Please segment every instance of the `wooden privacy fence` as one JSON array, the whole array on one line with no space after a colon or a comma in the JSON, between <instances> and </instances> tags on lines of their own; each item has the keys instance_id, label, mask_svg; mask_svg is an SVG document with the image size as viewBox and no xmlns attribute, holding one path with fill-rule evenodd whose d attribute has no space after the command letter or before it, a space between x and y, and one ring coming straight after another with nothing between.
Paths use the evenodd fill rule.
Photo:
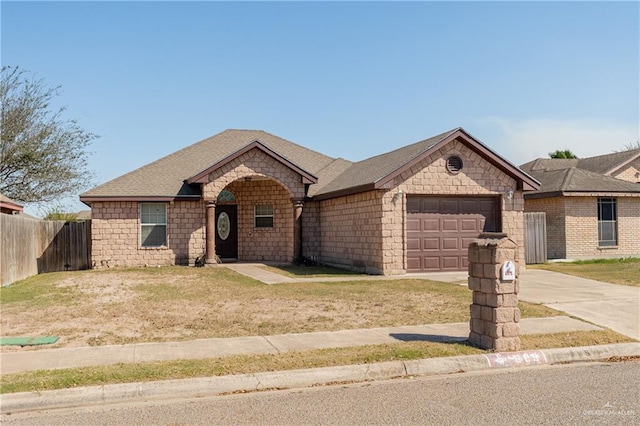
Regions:
<instances>
[{"instance_id":1,"label":"wooden privacy fence","mask_svg":"<svg viewBox=\"0 0 640 426\"><path fill-rule=\"evenodd\" d=\"M90 269L91 265L91 228L90 221L74 222L34 220L17 215L0 214L0 273L1 285L6 285L39 273L72 270Z\"/></svg>"},{"instance_id":2,"label":"wooden privacy fence","mask_svg":"<svg viewBox=\"0 0 640 426\"><path fill-rule=\"evenodd\" d=\"M546 223L546 216L544 212L530 212L524 213L525 243L525 264L536 264L546 262L547 258L547 246Z\"/></svg>"}]
</instances>

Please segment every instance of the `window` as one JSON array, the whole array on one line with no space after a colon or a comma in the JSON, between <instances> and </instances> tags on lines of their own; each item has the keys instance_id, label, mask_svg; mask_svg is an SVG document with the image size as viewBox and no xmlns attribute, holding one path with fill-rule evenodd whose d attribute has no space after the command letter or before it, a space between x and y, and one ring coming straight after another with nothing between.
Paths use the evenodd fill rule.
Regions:
<instances>
[{"instance_id":1,"label":"window","mask_svg":"<svg viewBox=\"0 0 640 426\"><path fill-rule=\"evenodd\" d=\"M255 205L255 228L273 228L273 205Z\"/></svg>"},{"instance_id":2,"label":"window","mask_svg":"<svg viewBox=\"0 0 640 426\"><path fill-rule=\"evenodd\" d=\"M616 198L598 198L597 202L598 208L598 232L599 246L617 246L617 234L616 223L617 219Z\"/></svg>"},{"instance_id":3,"label":"window","mask_svg":"<svg viewBox=\"0 0 640 426\"><path fill-rule=\"evenodd\" d=\"M146 247L156 247L166 245L166 204L162 203L141 203L141 246Z\"/></svg>"},{"instance_id":4,"label":"window","mask_svg":"<svg viewBox=\"0 0 640 426\"><path fill-rule=\"evenodd\" d=\"M224 203L224 202L235 203L236 201L234 194L228 190L224 189L220 193L217 198L217 202Z\"/></svg>"}]
</instances>

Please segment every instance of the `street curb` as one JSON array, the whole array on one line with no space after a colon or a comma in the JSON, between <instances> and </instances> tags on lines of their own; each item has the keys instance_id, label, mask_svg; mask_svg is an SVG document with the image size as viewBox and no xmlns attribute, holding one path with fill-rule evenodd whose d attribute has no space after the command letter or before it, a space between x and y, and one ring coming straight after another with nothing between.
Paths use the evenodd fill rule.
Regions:
<instances>
[{"instance_id":1,"label":"street curb","mask_svg":"<svg viewBox=\"0 0 640 426\"><path fill-rule=\"evenodd\" d=\"M640 342L519 352L461 356L341 366L212 377L107 385L36 392L9 393L0 395L0 410L3 414L40 409L62 408L166 398L202 397L274 389L287 389L317 386L335 383L361 382L405 377L449 374L509 367L517 367L574 362L599 361L612 357L640 356ZM542 353L536 363L522 362ZM495 364L496 356L502 363Z\"/></svg>"}]
</instances>

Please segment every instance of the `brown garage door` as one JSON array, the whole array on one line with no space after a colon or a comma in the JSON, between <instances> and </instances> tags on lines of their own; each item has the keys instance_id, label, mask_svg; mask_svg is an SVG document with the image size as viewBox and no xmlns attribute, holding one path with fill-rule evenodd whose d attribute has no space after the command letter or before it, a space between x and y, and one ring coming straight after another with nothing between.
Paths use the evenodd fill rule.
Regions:
<instances>
[{"instance_id":1,"label":"brown garage door","mask_svg":"<svg viewBox=\"0 0 640 426\"><path fill-rule=\"evenodd\" d=\"M465 270L468 266L467 252L469 244L482 232L497 232L500 227L497 210L497 199L493 197L444 197L408 196L407 201L407 262L408 272L417 272L459 270Z\"/></svg>"}]
</instances>

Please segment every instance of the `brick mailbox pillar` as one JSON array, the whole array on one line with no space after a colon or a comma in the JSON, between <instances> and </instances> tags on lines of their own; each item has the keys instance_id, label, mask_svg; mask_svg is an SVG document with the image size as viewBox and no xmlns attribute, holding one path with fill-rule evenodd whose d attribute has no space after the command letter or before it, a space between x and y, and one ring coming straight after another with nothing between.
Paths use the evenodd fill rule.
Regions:
<instances>
[{"instance_id":1,"label":"brick mailbox pillar","mask_svg":"<svg viewBox=\"0 0 640 426\"><path fill-rule=\"evenodd\" d=\"M473 302L470 306L470 327L469 342L484 349L492 349L498 351L515 351L520 349L520 331L519 326L520 314L517 295L519 290L517 257L518 245L504 234L498 233L485 233L471 243L468 253L469 265L468 287L473 291Z\"/></svg>"}]
</instances>

